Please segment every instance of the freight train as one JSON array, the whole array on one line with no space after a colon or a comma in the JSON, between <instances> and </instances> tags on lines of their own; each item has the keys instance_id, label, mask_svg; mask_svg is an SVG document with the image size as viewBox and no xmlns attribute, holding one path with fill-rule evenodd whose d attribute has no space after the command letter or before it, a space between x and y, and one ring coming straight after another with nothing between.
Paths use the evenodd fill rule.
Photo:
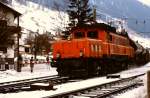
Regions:
<instances>
[{"instance_id":1,"label":"freight train","mask_svg":"<svg viewBox=\"0 0 150 98\"><path fill-rule=\"evenodd\" d=\"M140 64L148 63L149 59L149 52L140 45L129 38L127 32L116 32L116 28L106 24L102 23L94 23L96 24L87 25L89 24L77 26L73 28L70 30L71 36L69 39L65 40L60 40L53 43L53 58L51 63L52 67L56 67L57 71L60 76L79 77L94 76L99 75L103 75L120 71L128 68L128 64L131 64L136 62L140 62Z\"/></svg>"}]
</instances>

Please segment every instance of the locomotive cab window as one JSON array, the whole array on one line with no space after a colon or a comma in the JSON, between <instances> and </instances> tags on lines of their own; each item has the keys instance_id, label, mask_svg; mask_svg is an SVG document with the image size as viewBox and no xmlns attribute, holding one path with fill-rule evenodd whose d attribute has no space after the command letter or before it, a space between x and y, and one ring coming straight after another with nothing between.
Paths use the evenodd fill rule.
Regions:
<instances>
[{"instance_id":1,"label":"locomotive cab window","mask_svg":"<svg viewBox=\"0 0 150 98\"><path fill-rule=\"evenodd\" d=\"M96 31L90 31L87 33L87 37L90 38L94 39L98 39L98 32Z\"/></svg>"},{"instance_id":2,"label":"locomotive cab window","mask_svg":"<svg viewBox=\"0 0 150 98\"><path fill-rule=\"evenodd\" d=\"M74 34L74 38L78 38L76 39L80 38L84 38L85 37L85 33L83 32L75 32Z\"/></svg>"},{"instance_id":3,"label":"locomotive cab window","mask_svg":"<svg viewBox=\"0 0 150 98\"><path fill-rule=\"evenodd\" d=\"M110 35L109 38L110 41L112 41L112 35Z\"/></svg>"},{"instance_id":4,"label":"locomotive cab window","mask_svg":"<svg viewBox=\"0 0 150 98\"><path fill-rule=\"evenodd\" d=\"M107 37L109 42L112 42L112 35L108 34L108 36Z\"/></svg>"}]
</instances>

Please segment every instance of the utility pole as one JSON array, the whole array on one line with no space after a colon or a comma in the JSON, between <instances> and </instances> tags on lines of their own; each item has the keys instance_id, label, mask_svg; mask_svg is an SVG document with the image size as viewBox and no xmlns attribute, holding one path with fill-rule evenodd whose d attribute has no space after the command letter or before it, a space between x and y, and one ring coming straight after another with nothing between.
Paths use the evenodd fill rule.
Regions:
<instances>
[{"instance_id":1,"label":"utility pole","mask_svg":"<svg viewBox=\"0 0 150 98\"><path fill-rule=\"evenodd\" d=\"M34 58L36 62L37 49L37 37L39 34L39 30L36 31L38 32L34 32L34 38L35 36L34 41Z\"/></svg>"},{"instance_id":2,"label":"utility pole","mask_svg":"<svg viewBox=\"0 0 150 98\"><path fill-rule=\"evenodd\" d=\"M148 71L147 74L147 98L150 98L150 71Z\"/></svg>"},{"instance_id":3,"label":"utility pole","mask_svg":"<svg viewBox=\"0 0 150 98\"><path fill-rule=\"evenodd\" d=\"M19 40L20 34L19 33L21 32L17 32L17 72L21 72L21 66L20 66L18 58L19 58ZM19 17L17 17L17 28L19 28Z\"/></svg>"},{"instance_id":4,"label":"utility pole","mask_svg":"<svg viewBox=\"0 0 150 98\"><path fill-rule=\"evenodd\" d=\"M80 16L80 9L79 11L80 5L80 0L77 0L77 19L79 24L80 19L79 14Z\"/></svg>"},{"instance_id":5,"label":"utility pole","mask_svg":"<svg viewBox=\"0 0 150 98\"><path fill-rule=\"evenodd\" d=\"M96 8L94 4L93 7L93 20L96 24Z\"/></svg>"},{"instance_id":6,"label":"utility pole","mask_svg":"<svg viewBox=\"0 0 150 98\"><path fill-rule=\"evenodd\" d=\"M34 45L34 58L36 62L36 47L37 41L36 43L37 39L36 41L37 38L35 37L37 37L35 33Z\"/></svg>"}]
</instances>

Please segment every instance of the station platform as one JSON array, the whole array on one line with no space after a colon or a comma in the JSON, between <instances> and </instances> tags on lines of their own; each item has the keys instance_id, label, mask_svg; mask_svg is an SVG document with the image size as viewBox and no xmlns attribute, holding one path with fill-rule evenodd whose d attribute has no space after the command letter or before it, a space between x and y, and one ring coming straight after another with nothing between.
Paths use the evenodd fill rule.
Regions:
<instances>
[{"instance_id":1,"label":"station platform","mask_svg":"<svg viewBox=\"0 0 150 98\"><path fill-rule=\"evenodd\" d=\"M14 70L13 66L11 69L3 71L0 71L0 83L4 82L15 81L19 80L28 79L40 77L55 75L57 75L57 73L56 68L52 68L49 64L45 64L45 63L43 64L34 64L33 72L31 72L30 65L28 64L24 66L21 68L21 72L16 72L18 71Z\"/></svg>"}]
</instances>

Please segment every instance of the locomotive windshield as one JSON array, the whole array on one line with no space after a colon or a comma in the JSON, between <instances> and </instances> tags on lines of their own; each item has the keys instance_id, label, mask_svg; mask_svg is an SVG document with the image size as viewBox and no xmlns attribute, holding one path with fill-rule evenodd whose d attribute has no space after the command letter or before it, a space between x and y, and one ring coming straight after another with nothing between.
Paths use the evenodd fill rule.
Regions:
<instances>
[{"instance_id":1,"label":"locomotive windshield","mask_svg":"<svg viewBox=\"0 0 150 98\"><path fill-rule=\"evenodd\" d=\"M96 39L98 38L98 32L96 31L89 31L87 34L88 39L89 38Z\"/></svg>"},{"instance_id":2,"label":"locomotive windshield","mask_svg":"<svg viewBox=\"0 0 150 98\"><path fill-rule=\"evenodd\" d=\"M74 35L74 37L78 39L79 38L84 38L85 37L85 33L83 32L75 32Z\"/></svg>"}]
</instances>

